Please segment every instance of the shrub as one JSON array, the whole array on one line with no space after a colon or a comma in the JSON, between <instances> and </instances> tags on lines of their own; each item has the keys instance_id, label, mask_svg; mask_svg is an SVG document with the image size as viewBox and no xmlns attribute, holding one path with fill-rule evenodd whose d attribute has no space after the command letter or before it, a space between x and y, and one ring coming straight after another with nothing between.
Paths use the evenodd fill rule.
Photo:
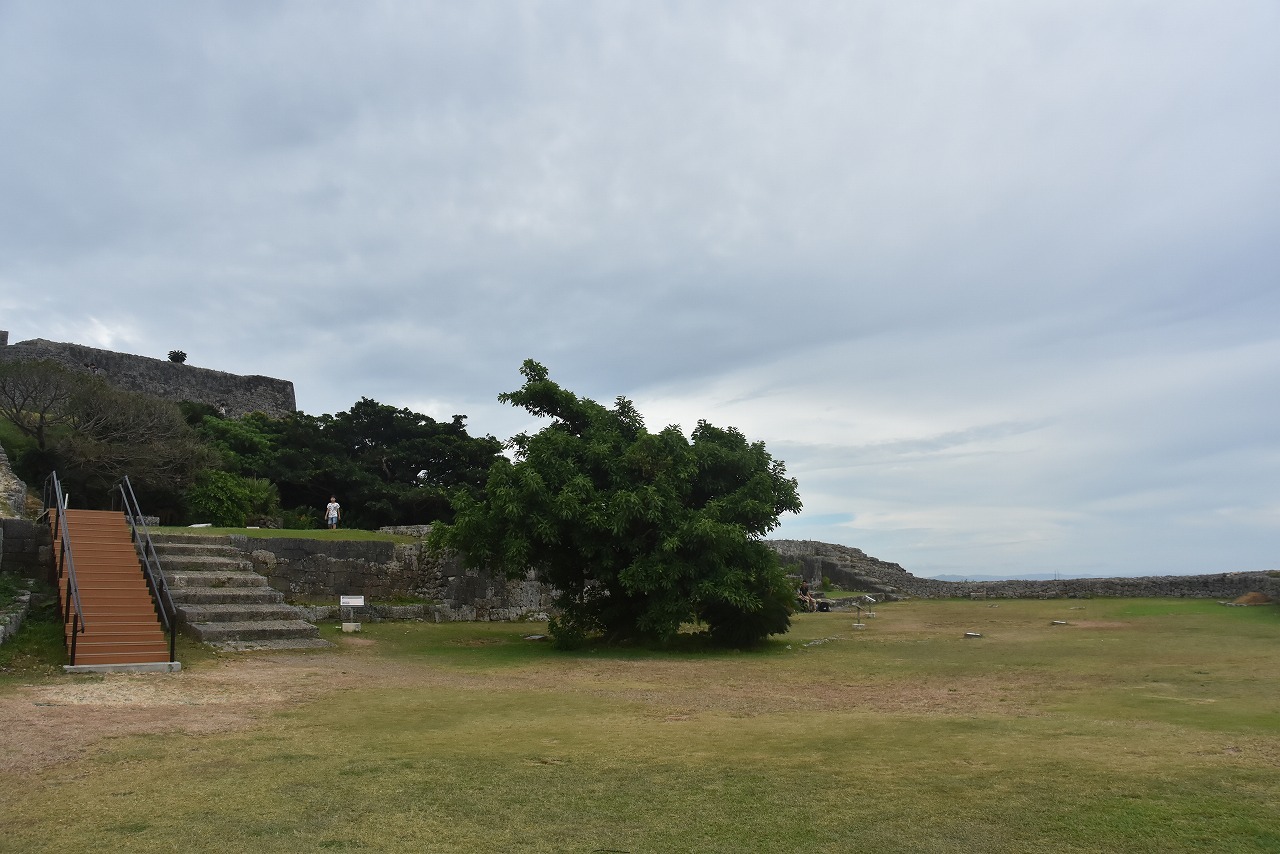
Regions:
<instances>
[{"instance_id":1,"label":"shrub","mask_svg":"<svg viewBox=\"0 0 1280 854\"><path fill-rule=\"evenodd\" d=\"M258 517L273 516L279 513L278 496L275 485L263 479L247 478L221 470L205 470L197 476L195 482L183 495L189 519L201 522L207 522L220 527L244 527L250 514Z\"/></svg>"}]
</instances>

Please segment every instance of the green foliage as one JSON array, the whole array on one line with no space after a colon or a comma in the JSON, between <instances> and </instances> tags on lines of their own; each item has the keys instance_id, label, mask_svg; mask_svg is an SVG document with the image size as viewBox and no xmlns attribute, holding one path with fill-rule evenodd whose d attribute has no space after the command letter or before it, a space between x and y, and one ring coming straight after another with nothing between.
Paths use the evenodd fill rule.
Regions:
<instances>
[{"instance_id":1,"label":"green foliage","mask_svg":"<svg viewBox=\"0 0 1280 854\"><path fill-rule=\"evenodd\" d=\"M10 573L6 573L0 572L0 607L6 605L18 595L22 590L16 577Z\"/></svg>"},{"instance_id":2,"label":"green foliage","mask_svg":"<svg viewBox=\"0 0 1280 854\"><path fill-rule=\"evenodd\" d=\"M196 477L195 482L183 495L188 517L223 527L244 527L249 516L270 516L278 513L279 498L274 484L263 479L249 478L229 472L209 468Z\"/></svg>"},{"instance_id":3,"label":"green foliage","mask_svg":"<svg viewBox=\"0 0 1280 854\"><path fill-rule=\"evenodd\" d=\"M116 389L106 384L100 377L74 371L50 361L0 363L0 414L31 442L19 452L14 468L27 483L38 484L53 470L59 471L64 487L83 506L104 506L112 486L127 473L140 497L150 499L149 505L173 499L197 471L210 465L212 457L174 404L148 396Z\"/></svg>"},{"instance_id":4,"label":"green foliage","mask_svg":"<svg viewBox=\"0 0 1280 854\"><path fill-rule=\"evenodd\" d=\"M314 507L303 506L283 510L281 514L281 524L283 529L290 530L323 530L321 518Z\"/></svg>"},{"instance_id":5,"label":"green foliage","mask_svg":"<svg viewBox=\"0 0 1280 854\"><path fill-rule=\"evenodd\" d=\"M49 584L38 580L30 591L33 595L31 606L19 632L0 646L0 686L10 677L25 678L52 675L60 672L60 667L65 661L63 629L57 606L57 593ZM21 582L11 573L0 573L0 609L9 605L18 594L30 586L25 582Z\"/></svg>"},{"instance_id":6,"label":"green foliage","mask_svg":"<svg viewBox=\"0 0 1280 854\"><path fill-rule=\"evenodd\" d=\"M71 402L70 431L60 439L56 448L59 470L68 484L78 485L91 495L102 495L127 474L142 498L175 495L190 484L196 473L212 464L215 460L199 437L185 422L176 404L143 394L124 391L96 383L87 387Z\"/></svg>"},{"instance_id":7,"label":"green foliage","mask_svg":"<svg viewBox=\"0 0 1280 854\"><path fill-rule=\"evenodd\" d=\"M462 415L445 424L407 409L399 409L363 398L347 412L315 417L300 412L279 420L257 413L237 419L225 419L204 408L187 404L185 413L219 455L225 468L237 474L268 479L277 485L282 504L293 509L284 514L284 525L295 528L317 527L330 495L336 495L343 506L343 525L370 528L401 524L426 523L453 516L450 495L459 489L479 495L488 467L500 453L502 444L492 437L469 437Z\"/></svg>"},{"instance_id":8,"label":"green foliage","mask_svg":"<svg viewBox=\"0 0 1280 854\"><path fill-rule=\"evenodd\" d=\"M0 362L0 415L35 442L39 450L48 450L53 432L70 421L73 400L89 387L102 385L101 380L73 371L53 360Z\"/></svg>"},{"instance_id":9,"label":"green foliage","mask_svg":"<svg viewBox=\"0 0 1280 854\"><path fill-rule=\"evenodd\" d=\"M172 350L168 352L168 357L169 361L180 364L185 363L187 358L186 352L179 350Z\"/></svg>"},{"instance_id":10,"label":"green foliage","mask_svg":"<svg viewBox=\"0 0 1280 854\"><path fill-rule=\"evenodd\" d=\"M491 436L477 438L468 435L462 415L445 422L363 398L347 412L316 417L298 413L277 420L257 412L240 418L223 418L213 406L187 402L180 405L112 388L102 378L47 362L0 362L0 416L5 422L4 440L17 474L34 485L56 469L79 506L108 506L110 488L127 473L144 508L170 522L182 518L184 503L197 521L241 519L278 514L285 525L296 528L318 527L320 514L330 495L340 496L344 525L372 528L389 525L426 523L452 517L451 495L458 490L480 495L489 465L501 454L502 444ZM198 487L193 480L198 471L222 470L235 478L204 478ZM275 487L274 497L248 481L270 481ZM295 509L282 514L280 504Z\"/></svg>"},{"instance_id":11,"label":"green foliage","mask_svg":"<svg viewBox=\"0 0 1280 854\"><path fill-rule=\"evenodd\" d=\"M760 539L777 525L780 513L800 511L796 481L786 477L783 462L773 460L761 442L749 443L740 432L700 422L688 440L676 425L651 434L631 402L619 396L612 410L552 383L544 366L528 359L522 366L525 386L498 399L554 421L533 436L522 434L512 440L516 461L501 458L491 467L483 497L461 492L455 500L456 522L433 529L432 544L460 550L471 565L487 566L517 576L532 568L559 592L560 615L551 628L561 646L573 646L598 633L611 640L671 641L685 622L702 621L715 642L742 647L787 630L793 602L790 586L775 556Z\"/></svg>"}]
</instances>

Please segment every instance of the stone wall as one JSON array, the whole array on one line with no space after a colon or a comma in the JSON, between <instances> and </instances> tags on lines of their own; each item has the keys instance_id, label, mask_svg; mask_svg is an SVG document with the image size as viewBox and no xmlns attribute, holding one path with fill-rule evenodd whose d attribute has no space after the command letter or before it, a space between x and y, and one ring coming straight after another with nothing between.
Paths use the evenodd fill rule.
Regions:
<instances>
[{"instance_id":1,"label":"stone wall","mask_svg":"<svg viewBox=\"0 0 1280 854\"><path fill-rule=\"evenodd\" d=\"M20 628L30 609L32 595L29 590L21 593L11 602L0 601L0 645L16 634Z\"/></svg>"},{"instance_id":2,"label":"stone wall","mask_svg":"<svg viewBox=\"0 0 1280 854\"><path fill-rule=\"evenodd\" d=\"M291 600L331 600L313 607L316 617L338 617L337 598L342 595L363 595L369 606L353 615L356 619L499 620L543 619L553 611L554 591L530 575L515 582L465 568L456 555L431 552L422 540L406 543L231 536L231 543L245 553L257 571ZM1231 573L1210 575L1050 581L950 582L918 578L897 564L881 561L851 547L807 541L765 541L793 571L817 588L825 577L845 589L863 590L885 599L913 597L926 598L981 597L985 598L1116 597L1197 597L1233 599L1250 592L1262 592L1280 601L1280 579L1265 573ZM425 600L425 605L392 604L406 598ZM416 526L409 533L421 537L430 529Z\"/></svg>"},{"instance_id":3,"label":"stone wall","mask_svg":"<svg viewBox=\"0 0 1280 854\"><path fill-rule=\"evenodd\" d=\"M149 357L120 353L75 344L33 339L0 347L0 360L53 360L76 370L93 371L115 387L177 402L185 400L214 406L230 417L238 417L258 410L272 417L282 417L296 410L294 388L291 382L258 375L244 376Z\"/></svg>"},{"instance_id":4,"label":"stone wall","mask_svg":"<svg viewBox=\"0 0 1280 854\"><path fill-rule=\"evenodd\" d=\"M917 595L916 578L899 565L871 557L856 548L813 541L768 540L764 542L777 553L781 562L791 573L808 581L814 590L820 590L825 577L841 589L863 591L882 598L903 595Z\"/></svg>"},{"instance_id":5,"label":"stone wall","mask_svg":"<svg viewBox=\"0 0 1280 854\"><path fill-rule=\"evenodd\" d=\"M1126 578L1091 578L1035 581L947 582L919 579L910 595L923 597L1015 598L1170 597L1233 600L1250 592L1260 592L1280 601L1280 578L1265 572L1238 572L1187 576L1157 576Z\"/></svg>"},{"instance_id":6,"label":"stone wall","mask_svg":"<svg viewBox=\"0 0 1280 854\"><path fill-rule=\"evenodd\" d=\"M5 450L0 446L0 517L22 517L28 490L27 485L14 474Z\"/></svg>"},{"instance_id":7,"label":"stone wall","mask_svg":"<svg viewBox=\"0 0 1280 854\"><path fill-rule=\"evenodd\" d=\"M457 556L430 551L423 542L405 543L231 536L231 543L249 556L255 570L269 579L271 586L292 599L332 598L344 595L363 595L371 604L405 598L429 600L431 604L424 607L424 617L435 621L544 619L552 604L553 592L531 578L512 581L464 568Z\"/></svg>"},{"instance_id":8,"label":"stone wall","mask_svg":"<svg viewBox=\"0 0 1280 854\"><path fill-rule=\"evenodd\" d=\"M6 518L0 520L0 570L26 577L51 578L51 536L46 526L29 520Z\"/></svg>"},{"instance_id":9,"label":"stone wall","mask_svg":"<svg viewBox=\"0 0 1280 854\"><path fill-rule=\"evenodd\" d=\"M844 589L860 590L889 597L947 598L962 597L1002 598L1109 597L1184 597L1234 599L1251 592L1260 592L1280 601L1280 578L1264 572L1223 573L1189 576L1169 576L1031 581L957 582L918 578L898 565L870 557L856 548L813 541L767 540L783 562L817 589L824 576Z\"/></svg>"}]
</instances>

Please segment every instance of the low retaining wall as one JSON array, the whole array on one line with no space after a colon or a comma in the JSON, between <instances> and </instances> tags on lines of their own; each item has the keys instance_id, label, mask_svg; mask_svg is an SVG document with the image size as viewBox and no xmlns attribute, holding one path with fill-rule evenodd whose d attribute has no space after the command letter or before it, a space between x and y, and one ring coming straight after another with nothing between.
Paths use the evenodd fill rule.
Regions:
<instances>
[{"instance_id":1,"label":"low retaining wall","mask_svg":"<svg viewBox=\"0 0 1280 854\"><path fill-rule=\"evenodd\" d=\"M3 517L0 521L0 569L26 577L46 578L50 576L51 556L51 538L46 526L29 520Z\"/></svg>"},{"instance_id":2,"label":"low retaining wall","mask_svg":"<svg viewBox=\"0 0 1280 854\"><path fill-rule=\"evenodd\" d=\"M251 560L254 570L268 578L271 586L293 599L362 595L371 603L414 597L432 603L419 606L376 606L422 608L421 616L379 617L380 612L369 610L370 618L423 619L434 621L498 621L545 618L553 606L553 591L529 577L513 581L464 567L456 555L433 552L422 542L409 543L315 540L291 538L251 538L233 535L229 540Z\"/></svg>"}]
</instances>

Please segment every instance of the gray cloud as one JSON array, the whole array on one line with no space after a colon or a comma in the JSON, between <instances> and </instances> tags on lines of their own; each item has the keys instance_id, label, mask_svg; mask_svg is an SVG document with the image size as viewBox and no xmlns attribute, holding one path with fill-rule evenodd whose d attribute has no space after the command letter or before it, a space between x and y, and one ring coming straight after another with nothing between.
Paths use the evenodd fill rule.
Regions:
<instances>
[{"instance_id":1,"label":"gray cloud","mask_svg":"<svg viewBox=\"0 0 1280 854\"><path fill-rule=\"evenodd\" d=\"M538 357L567 387L604 401L626 393L655 421L736 423L790 462L809 509L787 529L853 544L919 571L1133 570L1272 569L1280 529L1274 396L1280 292L1276 290L1280 117L1272 107L1278 11L1266 3L1055 4L794 3L577 4L271 3L159 7L125 2L67 10L30 2L0 6L0 114L7 116L0 170L0 324L13 335L89 342L158 356L177 346L198 365L292 378L307 412L341 411L363 395L445 416L468 413L473 429L506 437L528 423L494 399L517 384L520 359Z\"/></svg>"}]
</instances>

